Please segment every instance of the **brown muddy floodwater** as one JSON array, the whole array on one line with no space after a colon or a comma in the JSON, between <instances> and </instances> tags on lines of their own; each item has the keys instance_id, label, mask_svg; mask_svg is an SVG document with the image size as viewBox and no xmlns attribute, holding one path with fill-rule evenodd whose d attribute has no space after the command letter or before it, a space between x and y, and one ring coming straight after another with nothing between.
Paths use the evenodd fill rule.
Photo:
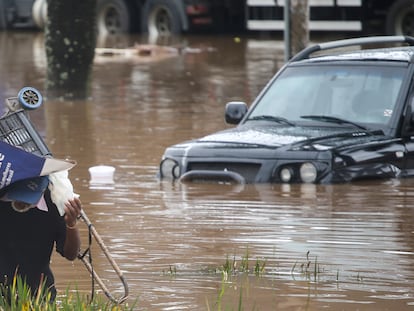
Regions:
<instances>
[{"instance_id":1,"label":"brown muddy floodwater","mask_svg":"<svg viewBox=\"0 0 414 311\"><path fill-rule=\"evenodd\" d=\"M180 47L182 53L154 60L129 57L97 58L93 70L91 98L83 102L46 102L39 110L31 112L31 117L56 157L70 157L79 163L69 174L84 204L85 211L127 279L130 292L128 304L138 301L135 310L414 310L414 179L323 186L307 185L250 185L243 187L216 185L184 185L157 181L156 174L163 151L168 145L225 128L223 113L225 103L231 100L243 100L250 103L271 76L283 63L283 43L278 40L205 36L175 38L171 44ZM5 32L0 34L0 94L2 98L16 95L21 86L33 86L42 91L45 81L45 60L42 33ZM59 290L62 294L69 285L89 294L92 284L89 275L80 260L70 263L54 255L53 264ZM123 295L123 287L94 241L91 248L94 267L115 296ZM88 168L100 164L116 167L115 184L98 187L90 185ZM101 47L129 47L136 43L147 43L143 38L128 36L100 43ZM220 271L227 262L238 271L245 269L250 271L224 274ZM81 230L83 246L87 246L87 226Z\"/></svg>"}]
</instances>

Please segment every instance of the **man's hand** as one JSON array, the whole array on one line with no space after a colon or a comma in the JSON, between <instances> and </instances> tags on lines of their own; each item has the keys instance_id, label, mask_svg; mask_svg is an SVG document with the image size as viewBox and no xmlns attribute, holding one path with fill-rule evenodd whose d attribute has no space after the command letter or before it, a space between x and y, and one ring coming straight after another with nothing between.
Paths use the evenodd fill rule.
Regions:
<instances>
[{"instance_id":1,"label":"man's hand","mask_svg":"<svg viewBox=\"0 0 414 311\"><path fill-rule=\"evenodd\" d=\"M82 208L82 205L80 200L77 196L72 199L68 200L65 204L65 216L64 216L67 227L71 228L75 227L76 224Z\"/></svg>"}]
</instances>

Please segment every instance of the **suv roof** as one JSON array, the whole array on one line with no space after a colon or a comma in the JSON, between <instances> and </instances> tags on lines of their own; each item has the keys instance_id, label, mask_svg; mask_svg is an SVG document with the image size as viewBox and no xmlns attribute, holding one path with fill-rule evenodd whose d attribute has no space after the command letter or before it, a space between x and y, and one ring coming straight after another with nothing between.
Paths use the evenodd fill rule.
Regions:
<instances>
[{"instance_id":1,"label":"suv roof","mask_svg":"<svg viewBox=\"0 0 414 311\"><path fill-rule=\"evenodd\" d=\"M339 54L335 55L324 55L305 60L303 61L315 62L348 60L351 61L371 61L393 61L410 62L410 63L414 62L414 51L412 47L399 47L397 48L392 48L374 49L355 51L347 52L343 52Z\"/></svg>"},{"instance_id":2,"label":"suv roof","mask_svg":"<svg viewBox=\"0 0 414 311\"><path fill-rule=\"evenodd\" d=\"M324 51L351 46L361 46L374 45L379 44L406 43L411 46L414 46L414 37L404 36L376 36L372 37L367 37L348 39L334 41L313 45L306 48L300 52L295 55L289 62L293 62L302 60L310 58L312 54L319 52ZM350 53L351 54L367 55L371 52L362 50L361 51ZM402 50L399 47L398 50ZM387 49L388 51L391 49ZM412 55L412 51L410 54ZM384 49L383 52L384 55Z\"/></svg>"}]
</instances>

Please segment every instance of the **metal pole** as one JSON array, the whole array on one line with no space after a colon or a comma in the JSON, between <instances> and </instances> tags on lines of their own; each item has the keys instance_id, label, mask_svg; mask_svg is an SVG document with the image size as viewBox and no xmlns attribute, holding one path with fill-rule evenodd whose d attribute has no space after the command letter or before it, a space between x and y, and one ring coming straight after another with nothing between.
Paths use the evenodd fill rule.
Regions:
<instances>
[{"instance_id":1,"label":"metal pole","mask_svg":"<svg viewBox=\"0 0 414 311\"><path fill-rule=\"evenodd\" d=\"M95 239L109 262L118 276L122 283L124 288L124 295L120 298L116 298L111 294L106 286L100 277L96 273L93 268L92 264L86 260L85 255L86 253L91 251L90 249L85 251L86 252L79 251L78 257L84 264L87 269L91 274L91 275L98 283L105 294L112 302L116 304L120 304L124 302L127 298L129 294L129 290L128 285L125 279L121 270L115 261L110 254L108 249L94 227L89 219L83 210L81 210L81 218L89 228L91 234Z\"/></svg>"},{"instance_id":2,"label":"metal pole","mask_svg":"<svg viewBox=\"0 0 414 311\"><path fill-rule=\"evenodd\" d=\"M287 62L291 57L291 31L290 12L290 0L285 0L284 11L284 25L285 23L284 32L285 52L285 62Z\"/></svg>"}]
</instances>

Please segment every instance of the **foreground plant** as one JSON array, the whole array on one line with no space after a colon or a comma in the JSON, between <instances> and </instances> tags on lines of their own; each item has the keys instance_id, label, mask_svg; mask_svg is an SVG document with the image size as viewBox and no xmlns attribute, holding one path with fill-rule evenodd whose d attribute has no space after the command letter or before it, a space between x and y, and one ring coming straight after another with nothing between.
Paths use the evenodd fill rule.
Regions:
<instances>
[{"instance_id":1,"label":"foreground plant","mask_svg":"<svg viewBox=\"0 0 414 311\"><path fill-rule=\"evenodd\" d=\"M53 300L51 292L44 286L44 282L42 282L42 286L34 293L20 276L15 276L11 284L9 285L0 284L0 311L58 311L65 310L72 311L76 310L83 311L93 311L97 310L104 311L127 311L134 309L135 303L130 307L127 303L124 305L116 305L109 301L104 297L94 295L90 300L86 294L82 294L78 291L71 292L68 288L63 296L59 296L57 300Z\"/></svg>"}]
</instances>

